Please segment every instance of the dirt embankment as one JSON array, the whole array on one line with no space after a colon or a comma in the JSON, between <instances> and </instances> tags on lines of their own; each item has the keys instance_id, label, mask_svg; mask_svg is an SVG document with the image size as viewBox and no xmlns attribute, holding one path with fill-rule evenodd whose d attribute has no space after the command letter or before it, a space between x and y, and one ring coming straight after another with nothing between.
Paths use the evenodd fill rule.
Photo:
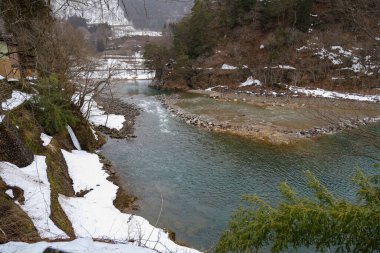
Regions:
<instances>
[{"instance_id":1,"label":"dirt embankment","mask_svg":"<svg viewBox=\"0 0 380 253\"><path fill-rule=\"evenodd\" d=\"M307 138L311 138L343 131L349 129L354 129L380 120L380 105L376 103L361 102L344 100L336 100L320 98L300 97L282 96L284 97L257 96L235 93L230 93L208 92L202 91L201 94L209 94L209 99L216 100L222 107L223 103L234 102L244 103L271 109L279 107L289 110L298 110L302 109L304 114L308 114L306 118L313 118L313 121L320 122L312 127L301 130L274 124L262 124L259 122L245 122L235 123L228 121L219 121L210 115L194 114L182 108L177 104L184 100L179 95L159 96L158 98L165 107L172 113L189 124L212 131L232 134L274 144L289 144Z\"/></svg>"}]
</instances>

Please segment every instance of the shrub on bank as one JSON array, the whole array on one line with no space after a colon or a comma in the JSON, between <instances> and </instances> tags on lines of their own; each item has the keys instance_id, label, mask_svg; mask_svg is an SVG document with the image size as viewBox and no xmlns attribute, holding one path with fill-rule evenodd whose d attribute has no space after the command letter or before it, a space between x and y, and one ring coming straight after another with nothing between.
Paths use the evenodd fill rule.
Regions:
<instances>
[{"instance_id":1,"label":"shrub on bank","mask_svg":"<svg viewBox=\"0 0 380 253\"><path fill-rule=\"evenodd\" d=\"M71 104L71 95L67 93L64 89L60 88L59 82L58 78L54 75L50 75L49 77L41 78L38 84L38 88L39 95L34 98L31 102L31 106L36 118L38 122L44 129L47 134L53 135L62 131L66 128L67 125L75 126L78 120L74 113L73 108Z\"/></svg>"}]
</instances>

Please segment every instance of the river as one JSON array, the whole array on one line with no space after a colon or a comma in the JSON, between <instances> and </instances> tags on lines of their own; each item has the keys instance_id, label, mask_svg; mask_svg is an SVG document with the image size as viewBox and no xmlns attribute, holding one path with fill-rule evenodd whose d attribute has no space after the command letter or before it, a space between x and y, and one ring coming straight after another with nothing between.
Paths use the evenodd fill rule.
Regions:
<instances>
[{"instance_id":1,"label":"river","mask_svg":"<svg viewBox=\"0 0 380 253\"><path fill-rule=\"evenodd\" d=\"M148 87L149 81L123 81L117 83L113 88L115 96L127 102L136 104L144 110L135 122L137 138L128 140L109 139L102 149L102 153L114 163L127 186L139 199L140 210L136 213L146 218L154 225L158 221L158 226L175 231L177 240L195 248L203 250L211 249L216 242L221 232L225 229L232 211L237 207L243 194L256 194L274 204L279 200L278 184L285 180L301 194L311 195L306 186L304 171L311 170L325 186L337 196L354 201L356 189L350 180L359 166L367 173L372 174L377 172L372 165L376 162L365 156L358 155L358 151L371 152L363 149L366 140L361 140L345 133L322 137L312 141L304 141L296 145L288 146L279 146L267 145L239 137L208 132L186 124L168 113L153 96L160 93ZM364 128L369 132L380 133L380 124ZM161 204L163 209L159 219Z\"/></svg>"}]
</instances>

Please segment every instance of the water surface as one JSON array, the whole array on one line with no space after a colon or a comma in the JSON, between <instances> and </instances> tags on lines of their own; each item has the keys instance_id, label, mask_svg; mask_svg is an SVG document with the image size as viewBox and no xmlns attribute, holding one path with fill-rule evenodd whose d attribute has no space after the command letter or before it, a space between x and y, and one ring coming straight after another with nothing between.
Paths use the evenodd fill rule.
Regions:
<instances>
[{"instance_id":1,"label":"water surface","mask_svg":"<svg viewBox=\"0 0 380 253\"><path fill-rule=\"evenodd\" d=\"M148 81L121 82L114 87L115 94L124 100L139 105L143 110L136 122L136 139L128 140L109 140L102 149L102 153L115 164L128 187L140 200L140 210L136 213L150 220L152 224L156 223L163 198L163 211L157 226L170 229L176 232L177 240L185 242L190 246L203 250L211 248L216 242L220 234L225 228L232 211L239 205L241 195L249 193L256 194L275 204L280 198L277 187L280 182L286 181L302 194L310 196L311 192L306 190L304 171L310 169L324 185L338 197L355 201L355 188L350 179L358 167L371 174L378 172L373 167L374 160L360 155L359 151L370 152L362 147L369 142L361 140L354 135L341 134L320 138L314 141L306 141L293 146L271 146L238 137L213 133L188 125L173 117L160 105L154 97L158 92L147 87ZM380 133L380 124L365 129L369 133Z\"/></svg>"}]
</instances>

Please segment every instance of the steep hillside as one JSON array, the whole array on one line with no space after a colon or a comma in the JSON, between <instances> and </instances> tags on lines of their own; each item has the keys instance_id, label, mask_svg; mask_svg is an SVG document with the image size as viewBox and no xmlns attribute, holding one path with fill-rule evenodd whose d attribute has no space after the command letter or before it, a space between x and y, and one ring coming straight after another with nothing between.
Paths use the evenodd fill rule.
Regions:
<instances>
[{"instance_id":1,"label":"steep hillside","mask_svg":"<svg viewBox=\"0 0 380 253\"><path fill-rule=\"evenodd\" d=\"M98 1L94 1L90 0L86 1L86 4L82 4L82 2L74 2L69 5L66 4L66 1L58 0L53 1L53 6L56 11L56 15L62 18L67 18L71 16L77 16L85 18L89 24L107 23L110 25L128 25L132 23L126 18L123 5L116 0L112 1L107 1L108 6L103 6L106 2Z\"/></svg>"},{"instance_id":2,"label":"steep hillside","mask_svg":"<svg viewBox=\"0 0 380 253\"><path fill-rule=\"evenodd\" d=\"M299 0L277 1L258 1L248 0L230 1L197 1L190 16L183 19L174 29L173 48L169 50L174 59L173 64L163 66L163 75L157 78L156 86L160 88L203 88L219 86L224 89L248 91L253 90L286 88L286 85L316 87L341 91L358 91L374 93L379 85L380 28L376 14L380 11L379 3L375 1L363 1L345 0L341 1ZM208 10L202 14L202 8Z\"/></svg>"}]
</instances>

